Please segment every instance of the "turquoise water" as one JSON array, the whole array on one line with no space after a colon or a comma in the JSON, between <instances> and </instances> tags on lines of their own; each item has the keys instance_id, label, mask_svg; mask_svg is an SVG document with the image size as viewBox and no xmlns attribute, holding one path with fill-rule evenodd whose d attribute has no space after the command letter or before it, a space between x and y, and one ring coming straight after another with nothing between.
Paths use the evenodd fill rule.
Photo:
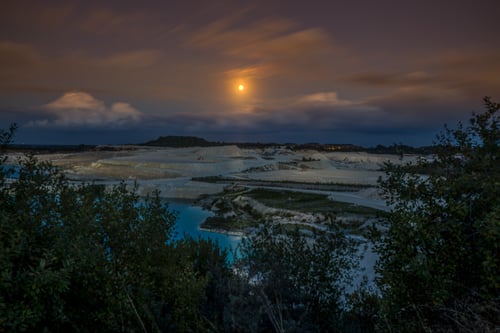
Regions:
<instances>
[{"instance_id":1,"label":"turquoise water","mask_svg":"<svg viewBox=\"0 0 500 333\"><path fill-rule=\"evenodd\" d=\"M180 239L186 236L189 236L195 239L201 238L204 239L210 239L217 242L221 248L224 248L228 250L229 258L232 261L235 251L237 251L237 246L240 244L242 237L207 231L200 230L199 226L207 217L212 215L212 213L197 206L194 206L186 202L175 202L169 201L169 208L178 212L177 220L175 225L176 239Z\"/></svg>"}]
</instances>

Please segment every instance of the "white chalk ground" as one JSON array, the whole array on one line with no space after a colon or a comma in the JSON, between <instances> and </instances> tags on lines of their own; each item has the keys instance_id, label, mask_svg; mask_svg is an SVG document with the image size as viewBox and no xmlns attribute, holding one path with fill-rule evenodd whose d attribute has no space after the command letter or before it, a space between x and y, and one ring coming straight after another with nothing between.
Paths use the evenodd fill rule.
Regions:
<instances>
[{"instance_id":1,"label":"white chalk ground","mask_svg":"<svg viewBox=\"0 0 500 333\"><path fill-rule=\"evenodd\" d=\"M137 180L141 194L147 194L154 190L160 190L162 196L170 198L193 199L202 194L212 194L222 191L222 185L192 181L191 177L221 176L238 179L273 181L288 181L308 183L330 183L375 185L379 177L383 175L381 168L386 161L400 163L399 157L394 155L380 155L357 152L350 153L342 152L293 151L282 148L268 149L241 149L235 146L223 146L219 147L170 148L132 147L128 150L38 155L39 160L48 160L64 169L68 176L75 181L94 181L106 184L112 184L122 180L132 183ZM351 199L342 196L343 201L363 199L366 204L370 200L371 206L384 204L376 192L363 190L349 196ZM333 192L331 197L336 199Z\"/></svg>"}]
</instances>

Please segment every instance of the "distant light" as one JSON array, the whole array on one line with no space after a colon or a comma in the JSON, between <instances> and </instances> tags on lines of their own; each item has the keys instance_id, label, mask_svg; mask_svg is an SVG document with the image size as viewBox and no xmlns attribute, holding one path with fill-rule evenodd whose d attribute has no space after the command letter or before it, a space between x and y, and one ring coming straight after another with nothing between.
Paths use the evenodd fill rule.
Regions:
<instances>
[{"instance_id":1,"label":"distant light","mask_svg":"<svg viewBox=\"0 0 500 333\"><path fill-rule=\"evenodd\" d=\"M245 88L245 86L241 84L238 86L238 90L241 91L243 91Z\"/></svg>"}]
</instances>

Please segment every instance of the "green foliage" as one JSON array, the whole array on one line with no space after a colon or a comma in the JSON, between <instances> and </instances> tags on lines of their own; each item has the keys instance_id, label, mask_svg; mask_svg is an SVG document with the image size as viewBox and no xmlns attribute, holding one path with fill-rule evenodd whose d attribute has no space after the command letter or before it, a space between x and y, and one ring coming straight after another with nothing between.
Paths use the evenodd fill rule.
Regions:
<instances>
[{"instance_id":1,"label":"green foliage","mask_svg":"<svg viewBox=\"0 0 500 333\"><path fill-rule=\"evenodd\" d=\"M500 105L485 97L486 111L471 118L467 127L461 124L455 129L446 128L444 133L439 136L434 161L421 160L417 166L387 164L385 168L387 176L380 180L380 185L393 208L389 218L387 232L379 235L377 249L380 254L378 269L380 274L379 285L382 291L385 308L384 315L391 325L407 331L420 331L436 326L449 327L454 330L465 327L467 323L451 320L442 309L456 309L461 302L493 302L498 307L500 287L500 152L499 148L500 136L498 113ZM485 322L492 320L491 316L483 313ZM426 175L417 174L417 170L426 170Z\"/></svg>"},{"instance_id":2,"label":"green foliage","mask_svg":"<svg viewBox=\"0 0 500 333\"><path fill-rule=\"evenodd\" d=\"M232 294L231 318L235 319L228 325L242 332L242 328L238 326L238 322L244 321L248 307L254 309L254 328L246 331L266 331L273 330L281 332L287 331L331 331L336 329L342 310L345 288L351 280L350 273L355 264L355 243L347 238L343 234L331 227L326 230L314 232L283 228L279 225L263 226L254 236L244 242L242 247L243 259L238 265L241 279L246 280L246 284L238 284Z\"/></svg>"},{"instance_id":3,"label":"green foliage","mask_svg":"<svg viewBox=\"0 0 500 333\"><path fill-rule=\"evenodd\" d=\"M17 124L11 124L8 130L6 131L2 129L0 129L0 152L2 152L6 149L7 145L11 143L15 133L18 127Z\"/></svg>"},{"instance_id":4,"label":"green foliage","mask_svg":"<svg viewBox=\"0 0 500 333\"><path fill-rule=\"evenodd\" d=\"M269 207L285 209L291 209L297 211L313 213L317 213L356 214L370 216L376 216L381 212L372 208L359 206L354 204L330 200L327 195L322 194L288 191L273 190L267 189L254 189L244 194L255 199Z\"/></svg>"},{"instance_id":5,"label":"green foliage","mask_svg":"<svg viewBox=\"0 0 500 333\"><path fill-rule=\"evenodd\" d=\"M377 319L380 313L380 298L374 286L370 286L366 275L360 286L352 293L348 295L347 303L348 305L342 315L342 332L361 332L365 333L370 332L375 332L375 326L377 322Z\"/></svg>"}]
</instances>

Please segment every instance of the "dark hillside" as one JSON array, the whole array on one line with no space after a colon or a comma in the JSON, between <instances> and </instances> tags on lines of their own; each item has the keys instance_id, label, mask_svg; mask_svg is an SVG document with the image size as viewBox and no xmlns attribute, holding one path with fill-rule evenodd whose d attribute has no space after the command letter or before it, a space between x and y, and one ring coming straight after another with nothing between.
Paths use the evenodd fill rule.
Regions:
<instances>
[{"instance_id":1,"label":"dark hillside","mask_svg":"<svg viewBox=\"0 0 500 333\"><path fill-rule=\"evenodd\" d=\"M216 146L221 145L218 143L210 142L202 138L191 136L162 136L157 139L145 143L142 145L151 146L174 147L174 148L187 147L193 147L197 146L201 147Z\"/></svg>"}]
</instances>

